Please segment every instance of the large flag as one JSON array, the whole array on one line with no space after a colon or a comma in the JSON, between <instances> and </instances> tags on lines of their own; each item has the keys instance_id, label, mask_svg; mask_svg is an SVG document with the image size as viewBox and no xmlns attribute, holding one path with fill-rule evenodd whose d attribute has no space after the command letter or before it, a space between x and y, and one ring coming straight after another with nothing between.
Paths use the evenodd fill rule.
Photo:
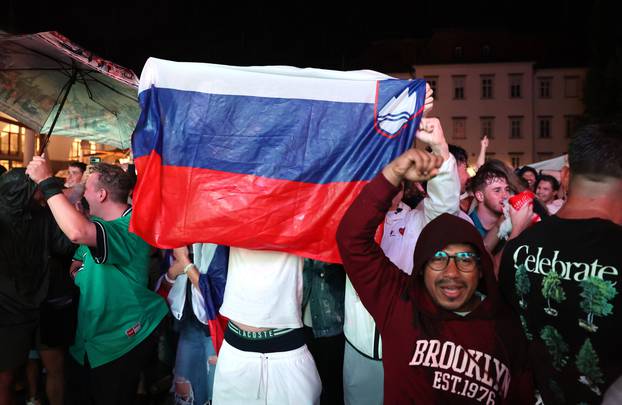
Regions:
<instances>
[{"instance_id":1,"label":"large flag","mask_svg":"<svg viewBox=\"0 0 622 405\"><path fill-rule=\"evenodd\" d=\"M252 249L278 250L328 262L340 262L335 240L336 229L345 211L363 187L389 162L411 146L422 114L425 96L425 82L421 80L398 80L373 71L345 72L277 66L265 67L239 67L193 63L180 63L150 58L143 69L139 89L139 100L142 110L132 141L138 179L134 200L135 209L130 229L155 246L168 249L197 242L206 242Z\"/></svg>"}]
</instances>

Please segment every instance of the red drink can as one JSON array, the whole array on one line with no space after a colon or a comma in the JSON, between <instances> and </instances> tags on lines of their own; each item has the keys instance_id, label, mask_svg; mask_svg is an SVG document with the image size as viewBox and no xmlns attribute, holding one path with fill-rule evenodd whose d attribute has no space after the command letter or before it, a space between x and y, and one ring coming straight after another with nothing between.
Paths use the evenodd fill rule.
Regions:
<instances>
[{"instance_id":1,"label":"red drink can","mask_svg":"<svg viewBox=\"0 0 622 405\"><path fill-rule=\"evenodd\" d=\"M533 204L533 199L535 198L535 194L529 190L525 190L513 196L508 199L508 201L515 210L520 210L526 203ZM532 217L532 224L540 221L541 219L539 215L534 213Z\"/></svg>"}]
</instances>

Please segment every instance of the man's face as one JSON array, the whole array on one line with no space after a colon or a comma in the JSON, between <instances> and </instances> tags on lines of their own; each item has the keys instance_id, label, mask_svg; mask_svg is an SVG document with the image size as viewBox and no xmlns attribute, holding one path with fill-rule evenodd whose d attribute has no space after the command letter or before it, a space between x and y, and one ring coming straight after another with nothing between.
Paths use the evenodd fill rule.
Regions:
<instances>
[{"instance_id":1,"label":"man's face","mask_svg":"<svg viewBox=\"0 0 622 405\"><path fill-rule=\"evenodd\" d=\"M523 173L521 177L525 180L526 180L528 184L530 189L533 191L535 186L536 178L536 177L533 172L529 171L527 171Z\"/></svg>"},{"instance_id":2,"label":"man's face","mask_svg":"<svg viewBox=\"0 0 622 405\"><path fill-rule=\"evenodd\" d=\"M434 270L427 263L424 270L424 284L433 301L439 306L450 311L468 311L473 309L476 302L478 302L474 295L481 277L481 273L478 263L473 270L469 272L460 271L458 268L454 259L450 258L447 267L443 270ZM443 249L448 255L453 256L460 252L475 253L475 251L470 245L460 244L450 244Z\"/></svg>"},{"instance_id":3,"label":"man's face","mask_svg":"<svg viewBox=\"0 0 622 405\"><path fill-rule=\"evenodd\" d=\"M68 174L66 184L67 187L72 187L74 186L81 181L83 174L83 172L77 167L69 166L68 169Z\"/></svg>"},{"instance_id":4,"label":"man's face","mask_svg":"<svg viewBox=\"0 0 622 405\"><path fill-rule=\"evenodd\" d=\"M537 198L545 204L549 203L554 200L555 196L555 192L551 183L548 181L541 180L538 185L536 192Z\"/></svg>"},{"instance_id":5,"label":"man's face","mask_svg":"<svg viewBox=\"0 0 622 405\"><path fill-rule=\"evenodd\" d=\"M460 192L462 195L465 191L465 187L468 179L469 179L469 175L467 171L467 166L466 162L460 162L457 164L457 168L460 182Z\"/></svg>"},{"instance_id":6,"label":"man's face","mask_svg":"<svg viewBox=\"0 0 622 405\"><path fill-rule=\"evenodd\" d=\"M501 215L503 214L504 200L508 199L510 192L510 188L504 178L495 177L486 186L481 194L478 192L479 195L478 200L486 206L490 210L497 214Z\"/></svg>"}]
</instances>

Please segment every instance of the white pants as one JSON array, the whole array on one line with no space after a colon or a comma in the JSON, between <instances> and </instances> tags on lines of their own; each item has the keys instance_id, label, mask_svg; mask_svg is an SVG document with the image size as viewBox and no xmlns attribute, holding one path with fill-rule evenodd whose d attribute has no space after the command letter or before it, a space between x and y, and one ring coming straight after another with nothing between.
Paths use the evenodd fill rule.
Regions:
<instances>
[{"instance_id":1,"label":"white pants","mask_svg":"<svg viewBox=\"0 0 622 405\"><path fill-rule=\"evenodd\" d=\"M306 345L294 350L284 352L266 353L249 352L238 350L224 341L219 353L215 374L213 397L213 405L241 405L266 404L284 405L288 404L297 405L318 404L321 392L321 382L313 358Z\"/></svg>"}]
</instances>

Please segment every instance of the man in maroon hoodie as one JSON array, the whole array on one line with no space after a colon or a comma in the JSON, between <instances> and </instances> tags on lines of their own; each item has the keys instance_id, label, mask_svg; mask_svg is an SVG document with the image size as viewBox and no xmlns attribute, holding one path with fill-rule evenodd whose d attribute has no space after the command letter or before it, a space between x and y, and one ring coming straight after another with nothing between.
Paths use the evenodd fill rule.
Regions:
<instances>
[{"instance_id":1,"label":"man in maroon hoodie","mask_svg":"<svg viewBox=\"0 0 622 405\"><path fill-rule=\"evenodd\" d=\"M344 216L337 232L337 240L345 269L361 300L376 322L384 341L385 404L482 404L533 403L531 375L525 368L525 343L520 324L509 309L500 299L493 271L492 261L477 230L469 222L452 215L444 214L431 221L423 230L415 248L412 276L400 271L384 254L374 240L374 236L403 180L418 181L428 180L435 175L442 161L435 156L415 149L410 149L385 167L382 172L366 186Z\"/></svg>"}]
</instances>

